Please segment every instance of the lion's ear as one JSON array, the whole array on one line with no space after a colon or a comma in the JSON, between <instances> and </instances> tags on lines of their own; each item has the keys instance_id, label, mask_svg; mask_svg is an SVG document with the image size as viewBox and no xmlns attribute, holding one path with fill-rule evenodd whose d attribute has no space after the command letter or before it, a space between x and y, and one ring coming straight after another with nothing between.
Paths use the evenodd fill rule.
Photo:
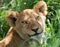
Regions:
<instances>
[{"instance_id":1,"label":"lion's ear","mask_svg":"<svg viewBox=\"0 0 60 47\"><path fill-rule=\"evenodd\" d=\"M43 13L45 16L47 13L47 6L45 2L43 1L41 1L36 4L35 5L33 8L33 10L37 12L38 13Z\"/></svg>"},{"instance_id":2,"label":"lion's ear","mask_svg":"<svg viewBox=\"0 0 60 47\"><path fill-rule=\"evenodd\" d=\"M16 23L17 18L19 15L19 13L14 11L7 11L6 14L6 20L9 25L13 27L15 26L15 21Z\"/></svg>"}]
</instances>

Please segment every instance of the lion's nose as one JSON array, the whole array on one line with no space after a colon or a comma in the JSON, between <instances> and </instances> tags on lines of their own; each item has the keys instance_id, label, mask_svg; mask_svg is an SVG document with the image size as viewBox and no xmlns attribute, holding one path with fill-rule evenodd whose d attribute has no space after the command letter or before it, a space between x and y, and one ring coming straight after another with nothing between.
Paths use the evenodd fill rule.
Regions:
<instances>
[{"instance_id":1,"label":"lion's nose","mask_svg":"<svg viewBox=\"0 0 60 47\"><path fill-rule=\"evenodd\" d=\"M34 29L32 29L32 31L37 32L38 30L38 28Z\"/></svg>"}]
</instances>

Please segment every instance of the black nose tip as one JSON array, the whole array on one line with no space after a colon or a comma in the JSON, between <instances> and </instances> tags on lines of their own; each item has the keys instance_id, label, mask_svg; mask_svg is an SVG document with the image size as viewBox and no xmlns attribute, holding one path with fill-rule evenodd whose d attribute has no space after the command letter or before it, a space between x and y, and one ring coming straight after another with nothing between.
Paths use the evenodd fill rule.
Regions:
<instances>
[{"instance_id":1,"label":"black nose tip","mask_svg":"<svg viewBox=\"0 0 60 47\"><path fill-rule=\"evenodd\" d=\"M32 29L32 31L37 32L38 28L34 29Z\"/></svg>"}]
</instances>

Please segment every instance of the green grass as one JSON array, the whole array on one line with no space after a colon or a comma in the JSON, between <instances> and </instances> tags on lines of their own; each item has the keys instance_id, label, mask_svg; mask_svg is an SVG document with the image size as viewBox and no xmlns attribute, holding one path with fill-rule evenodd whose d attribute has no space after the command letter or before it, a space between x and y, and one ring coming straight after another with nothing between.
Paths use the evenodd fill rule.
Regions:
<instances>
[{"instance_id":1,"label":"green grass","mask_svg":"<svg viewBox=\"0 0 60 47\"><path fill-rule=\"evenodd\" d=\"M48 13L46 17L47 17L46 22L46 33L45 31L46 37L44 38L45 42L39 47L60 47L60 0L43 0L47 3L48 9ZM40 0L10 0L12 1L8 0L4 0L4 1L1 6L0 9L0 40L5 37L6 34L9 28L9 27L5 20L5 15L7 10L20 11L21 11L27 8L32 8L34 4L38 2ZM33 46L32 45L32 47L33 47ZM35 46L34 45L34 47L35 47Z\"/></svg>"}]
</instances>

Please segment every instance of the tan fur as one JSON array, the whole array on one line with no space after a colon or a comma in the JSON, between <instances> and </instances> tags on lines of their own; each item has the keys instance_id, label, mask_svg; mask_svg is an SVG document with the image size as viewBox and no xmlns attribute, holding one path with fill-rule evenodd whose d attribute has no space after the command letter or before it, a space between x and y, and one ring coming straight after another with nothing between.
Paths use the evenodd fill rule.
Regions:
<instances>
[{"instance_id":1,"label":"tan fur","mask_svg":"<svg viewBox=\"0 0 60 47\"><path fill-rule=\"evenodd\" d=\"M6 36L1 42L0 40L0 47L19 47L19 45L23 45L23 41L25 41L20 37L19 36L12 27L9 29L9 31ZM26 44L28 43L24 44L27 46Z\"/></svg>"},{"instance_id":2,"label":"tan fur","mask_svg":"<svg viewBox=\"0 0 60 47\"><path fill-rule=\"evenodd\" d=\"M27 38L33 38L33 39L36 38L39 41L40 44L42 41L44 35L44 32L38 35L34 35L34 34L36 34L36 32L39 33L43 31L45 31L45 19L46 19L46 14L48 14L46 13L47 12L47 6L46 6L46 3L44 1L41 1L36 4L36 5L33 7L33 9L26 9L19 13L15 11L9 11L7 12L6 20L7 20L8 24L11 26L6 36L4 39L0 41L0 47L19 47L20 44L20 47L24 46L23 47L28 47L29 46L29 42L27 42L23 45L23 43L26 41ZM34 31L35 29L39 29L37 31ZM33 34L34 36L32 36ZM22 46L21 45L22 45Z\"/></svg>"}]
</instances>

